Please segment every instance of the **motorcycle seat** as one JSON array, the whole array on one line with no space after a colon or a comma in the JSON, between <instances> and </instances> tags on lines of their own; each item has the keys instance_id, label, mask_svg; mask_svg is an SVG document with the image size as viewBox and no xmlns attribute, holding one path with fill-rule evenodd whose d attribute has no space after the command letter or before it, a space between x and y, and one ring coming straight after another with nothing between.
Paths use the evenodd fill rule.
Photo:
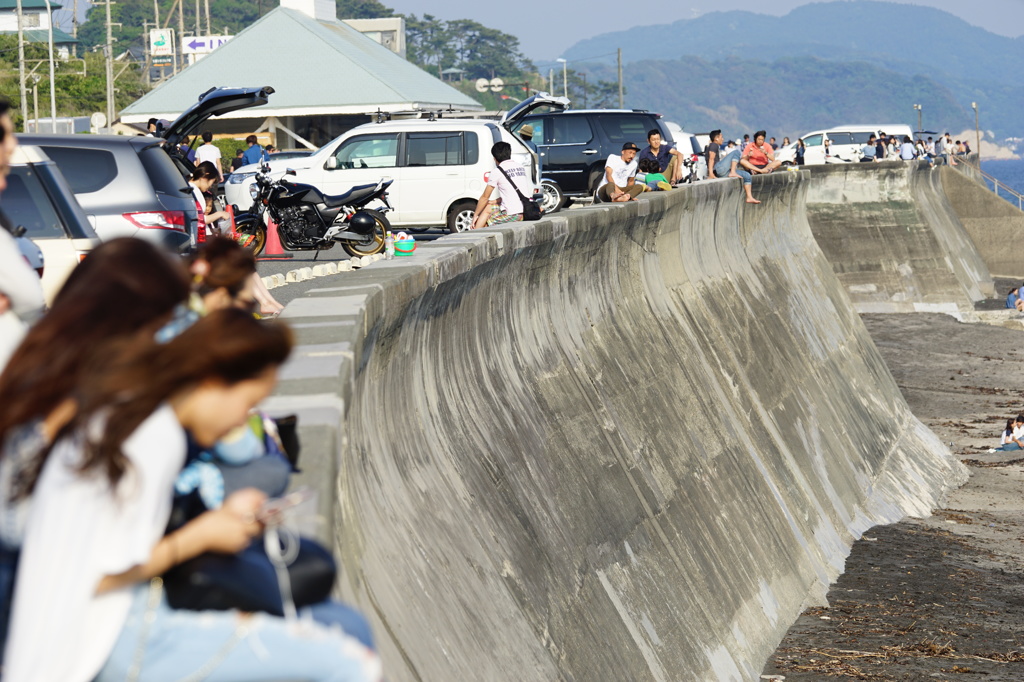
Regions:
<instances>
[{"instance_id":1,"label":"motorcycle seat","mask_svg":"<svg viewBox=\"0 0 1024 682\"><path fill-rule=\"evenodd\" d=\"M346 192L339 195L330 196L324 195L323 202L328 208L334 208L348 204L358 203L373 194L377 188L377 184L367 184L353 187Z\"/></svg>"}]
</instances>

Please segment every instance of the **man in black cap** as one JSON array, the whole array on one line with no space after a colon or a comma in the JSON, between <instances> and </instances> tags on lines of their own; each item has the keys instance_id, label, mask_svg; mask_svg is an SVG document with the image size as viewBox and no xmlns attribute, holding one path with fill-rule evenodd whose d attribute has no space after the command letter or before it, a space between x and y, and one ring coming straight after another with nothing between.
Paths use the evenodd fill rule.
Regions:
<instances>
[{"instance_id":1,"label":"man in black cap","mask_svg":"<svg viewBox=\"0 0 1024 682\"><path fill-rule=\"evenodd\" d=\"M638 148L633 142L625 142L619 155L613 154L608 157L603 177L597 189L597 196L600 201L622 202L632 200L646 189L645 185L635 183L635 177L637 170L636 156Z\"/></svg>"}]
</instances>

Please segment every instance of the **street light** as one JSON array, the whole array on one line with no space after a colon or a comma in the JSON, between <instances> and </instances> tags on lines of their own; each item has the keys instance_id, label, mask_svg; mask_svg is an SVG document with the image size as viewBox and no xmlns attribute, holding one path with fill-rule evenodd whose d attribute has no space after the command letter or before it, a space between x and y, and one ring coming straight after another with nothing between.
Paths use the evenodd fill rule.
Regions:
<instances>
[{"instance_id":1,"label":"street light","mask_svg":"<svg viewBox=\"0 0 1024 682\"><path fill-rule=\"evenodd\" d=\"M555 61L562 63L563 67L563 93L566 98L568 97L567 90L567 60L563 58L559 58Z\"/></svg>"},{"instance_id":2,"label":"street light","mask_svg":"<svg viewBox=\"0 0 1024 682\"><path fill-rule=\"evenodd\" d=\"M922 104L914 104L913 107L918 113L918 131L919 133L923 131L922 124Z\"/></svg>"},{"instance_id":3,"label":"street light","mask_svg":"<svg viewBox=\"0 0 1024 682\"><path fill-rule=\"evenodd\" d=\"M974 111L976 120L976 152L978 155L978 162L980 168L980 137L979 118L978 107L977 102L972 102L971 105Z\"/></svg>"}]
</instances>

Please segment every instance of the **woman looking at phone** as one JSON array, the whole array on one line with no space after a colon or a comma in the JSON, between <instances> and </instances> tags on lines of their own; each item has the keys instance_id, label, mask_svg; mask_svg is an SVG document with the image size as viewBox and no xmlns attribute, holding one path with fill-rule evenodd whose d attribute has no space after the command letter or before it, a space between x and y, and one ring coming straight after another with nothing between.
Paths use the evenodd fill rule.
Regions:
<instances>
[{"instance_id":1,"label":"woman looking at phone","mask_svg":"<svg viewBox=\"0 0 1024 682\"><path fill-rule=\"evenodd\" d=\"M180 679L193 675L212 682L285 678L342 682L380 679L380 662L374 653L351 637L308 621L299 629L264 613L170 611L163 598L159 581L146 582L177 564L206 551L230 553L243 549L262 530L256 516L266 497L254 489L233 493L220 509L204 513L164 538L174 481L184 462L188 432L199 445L209 446L246 419L250 409L269 394L292 345L287 328L258 321L241 310L229 309L212 313L163 346L143 338L105 345L96 354L111 358L102 371L82 378L75 415L60 429L40 472L24 481L23 492L33 497L18 571L4 677L5 681L48 680L67 682ZM32 392L19 399L36 400Z\"/></svg>"}]
</instances>

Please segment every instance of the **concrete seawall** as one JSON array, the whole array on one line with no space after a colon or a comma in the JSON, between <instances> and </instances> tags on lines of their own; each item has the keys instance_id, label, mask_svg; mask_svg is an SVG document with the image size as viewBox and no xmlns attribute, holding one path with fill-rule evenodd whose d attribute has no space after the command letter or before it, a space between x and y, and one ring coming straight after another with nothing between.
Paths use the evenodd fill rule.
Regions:
<instances>
[{"instance_id":1,"label":"concrete seawall","mask_svg":"<svg viewBox=\"0 0 1024 682\"><path fill-rule=\"evenodd\" d=\"M842 567L852 541L871 525L928 513L944 490L964 480L963 468L909 410L806 223L807 174L786 173L755 180L762 206L745 206L738 183L727 179L647 196L640 202L564 212L542 222L454 236L420 246L414 257L379 263L346 277L344 286L314 291L285 310L301 344L269 409L300 411L307 444L331 448L332 458L305 466L324 490L336 494L337 549L344 566L342 593L372 615L390 680L752 680L801 609L819 601Z\"/></svg>"},{"instance_id":2,"label":"concrete seawall","mask_svg":"<svg viewBox=\"0 0 1024 682\"><path fill-rule=\"evenodd\" d=\"M940 169L942 185L954 211L993 275L1005 277L1024 278L1024 262L1020 257L1018 249L1024 237L1024 213L1017 207L986 188L979 173L969 165L962 163L956 168L944 166ZM1006 295L1004 290L999 295Z\"/></svg>"},{"instance_id":3,"label":"concrete seawall","mask_svg":"<svg viewBox=\"0 0 1024 682\"><path fill-rule=\"evenodd\" d=\"M988 266L950 205L940 179L942 167L931 168L926 162L888 162L877 164L849 164L812 167L807 199L808 219L813 234L859 312L942 312L970 316L974 302L995 294Z\"/></svg>"}]
</instances>

